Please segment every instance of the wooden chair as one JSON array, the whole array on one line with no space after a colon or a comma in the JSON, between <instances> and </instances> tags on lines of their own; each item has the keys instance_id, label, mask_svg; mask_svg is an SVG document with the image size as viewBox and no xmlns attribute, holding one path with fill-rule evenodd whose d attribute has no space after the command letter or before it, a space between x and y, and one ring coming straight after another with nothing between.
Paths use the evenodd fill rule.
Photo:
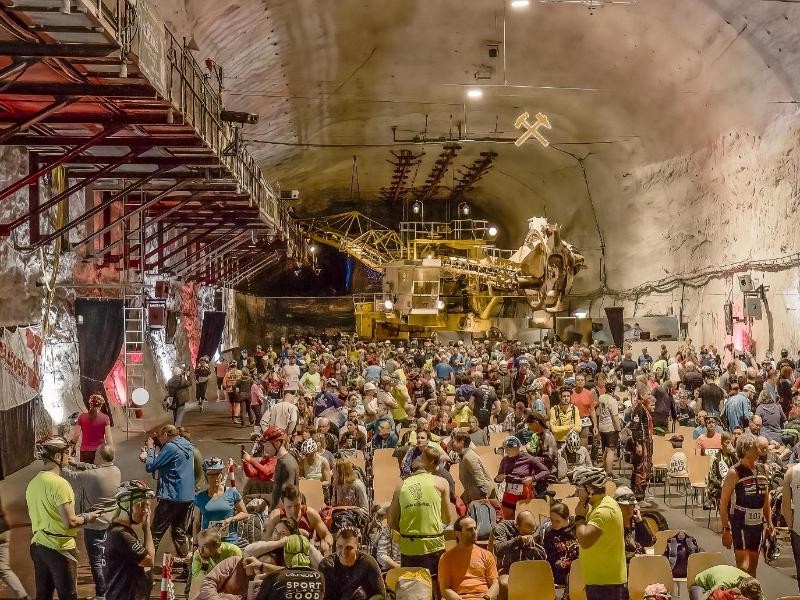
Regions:
<instances>
[{"instance_id":1,"label":"wooden chair","mask_svg":"<svg viewBox=\"0 0 800 600\"><path fill-rule=\"evenodd\" d=\"M575 496L564 498L559 501L568 506L570 511L570 515L575 516L575 512L576 508L580 502L579 498Z\"/></svg>"},{"instance_id":2,"label":"wooden chair","mask_svg":"<svg viewBox=\"0 0 800 600\"><path fill-rule=\"evenodd\" d=\"M696 575L702 571L713 566L727 564L725 557L719 552L699 552L689 555L687 566L687 589L690 589L694 583Z\"/></svg>"},{"instance_id":3,"label":"wooden chair","mask_svg":"<svg viewBox=\"0 0 800 600\"><path fill-rule=\"evenodd\" d=\"M489 446L476 446L474 449L482 461L491 477L493 477L497 475L503 456L495 453L493 448Z\"/></svg>"},{"instance_id":4,"label":"wooden chair","mask_svg":"<svg viewBox=\"0 0 800 600\"><path fill-rule=\"evenodd\" d=\"M445 540L445 551L451 550L451 549L455 548L458 542L454 539L450 540Z\"/></svg>"},{"instance_id":5,"label":"wooden chair","mask_svg":"<svg viewBox=\"0 0 800 600\"><path fill-rule=\"evenodd\" d=\"M388 591L396 592L397 583L401 574L406 573L424 571L429 571L425 568L421 567L400 567L396 568L393 568L387 571L385 578L385 584ZM431 589L431 594L433 594L433 589Z\"/></svg>"},{"instance_id":6,"label":"wooden chair","mask_svg":"<svg viewBox=\"0 0 800 600\"><path fill-rule=\"evenodd\" d=\"M502 431L500 432L491 432L489 440L489 447L493 449L501 447L506 439L511 435L509 432Z\"/></svg>"},{"instance_id":7,"label":"wooden chair","mask_svg":"<svg viewBox=\"0 0 800 600\"><path fill-rule=\"evenodd\" d=\"M373 504L379 504L391 502L395 489L400 485L402 481L396 459L389 455L387 461L386 457L382 459L383 463L373 463Z\"/></svg>"},{"instance_id":8,"label":"wooden chair","mask_svg":"<svg viewBox=\"0 0 800 600\"><path fill-rule=\"evenodd\" d=\"M586 586L584 581L580 564L580 558L571 563L568 581L570 600L586 600Z\"/></svg>"},{"instance_id":9,"label":"wooden chair","mask_svg":"<svg viewBox=\"0 0 800 600\"><path fill-rule=\"evenodd\" d=\"M548 485L549 490L555 493L554 499L561 500L575 495L576 487L568 483L556 483Z\"/></svg>"},{"instance_id":10,"label":"wooden chair","mask_svg":"<svg viewBox=\"0 0 800 600\"><path fill-rule=\"evenodd\" d=\"M628 585L630 600L643 600L645 587L654 583L662 583L667 589L670 594L674 594L674 584L671 567L667 558L663 556L656 556L640 555L633 558L629 564Z\"/></svg>"},{"instance_id":11,"label":"wooden chair","mask_svg":"<svg viewBox=\"0 0 800 600\"><path fill-rule=\"evenodd\" d=\"M703 496L707 485L706 480L709 472L712 457L693 454L687 454L687 466L689 474L689 484L692 494L692 511L691 516L694 517L695 499L699 491ZM689 502L689 494L685 494L685 500L684 511L688 510Z\"/></svg>"},{"instance_id":12,"label":"wooden chair","mask_svg":"<svg viewBox=\"0 0 800 600\"><path fill-rule=\"evenodd\" d=\"M787 596L782 596L776 599L777 600L800 600L800 595L791 595Z\"/></svg>"},{"instance_id":13,"label":"wooden chair","mask_svg":"<svg viewBox=\"0 0 800 600\"><path fill-rule=\"evenodd\" d=\"M549 518L550 511L549 508L549 502L544 499L530 499L519 501L517 504L515 512L515 516L526 510L530 511L533 515L538 517L540 524L544 518L545 519Z\"/></svg>"},{"instance_id":14,"label":"wooden chair","mask_svg":"<svg viewBox=\"0 0 800 600\"><path fill-rule=\"evenodd\" d=\"M527 560L512 563L509 573L508 586L508 600L555 600L555 585L551 566L546 560Z\"/></svg>"},{"instance_id":15,"label":"wooden chair","mask_svg":"<svg viewBox=\"0 0 800 600\"><path fill-rule=\"evenodd\" d=\"M681 531L677 529L669 529L656 532L655 537L656 541L653 547L655 555L659 556L663 555L664 551L666 550L667 540Z\"/></svg>"},{"instance_id":16,"label":"wooden chair","mask_svg":"<svg viewBox=\"0 0 800 600\"><path fill-rule=\"evenodd\" d=\"M463 485L460 479L460 463L456 463L450 467L450 473L454 481L455 485L455 496L460 497L464 491Z\"/></svg>"},{"instance_id":17,"label":"wooden chair","mask_svg":"<svg viewBox=\"0 0 800 600\"><path fill-rule=\"evenodd\" d=\"M307 505L312 507L319 511L325 504L323 488L322 482L317 480L299 479L299 489L305 498Z\"/></svg>"}]
</instances>

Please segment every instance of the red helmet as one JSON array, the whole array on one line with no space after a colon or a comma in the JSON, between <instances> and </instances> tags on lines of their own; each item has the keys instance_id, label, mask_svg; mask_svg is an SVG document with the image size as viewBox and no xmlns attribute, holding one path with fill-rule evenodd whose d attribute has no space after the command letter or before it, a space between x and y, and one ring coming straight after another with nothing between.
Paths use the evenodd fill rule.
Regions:
<instances>
[{"instance_id":1,"label":"red helmet","mask_svg":"<svg viewBox=\"0 0 800 600\"><path fill-rule=\"evenodd\" d=\"M265 430L262 435L264 442L271 442L284 441L287 437L284 431L281 429L273 426Z\"/></svg>"}]
</instances>

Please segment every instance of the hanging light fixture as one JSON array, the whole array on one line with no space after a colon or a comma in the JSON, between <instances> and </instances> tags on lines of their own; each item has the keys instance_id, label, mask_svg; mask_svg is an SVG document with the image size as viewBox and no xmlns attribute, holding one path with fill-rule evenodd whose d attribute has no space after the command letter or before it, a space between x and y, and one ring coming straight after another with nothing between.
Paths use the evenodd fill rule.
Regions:
<instances>
[{"instance_id":1,"label":"hanging light fixture","mask_svg":"<svg viewBox=\"0 0 800 600\"><path fill-rule=\"evenodd\" d=\"M413 215L422 218L424 209L424 206L422 202L417 200L412 203L411 207L411 211Z\"/></svg>"},{"instance_id":2,"label":"hanging light fixture","mask_svg":"<svg viewBox=\"0 0 800 600\"><path fill-rule=\"evenodd\" d=\"M458 212L459 216L464 217L469 217L471 210L469 203L465 202L461 202L458 206Z\"/></svg>"}]
</instances>

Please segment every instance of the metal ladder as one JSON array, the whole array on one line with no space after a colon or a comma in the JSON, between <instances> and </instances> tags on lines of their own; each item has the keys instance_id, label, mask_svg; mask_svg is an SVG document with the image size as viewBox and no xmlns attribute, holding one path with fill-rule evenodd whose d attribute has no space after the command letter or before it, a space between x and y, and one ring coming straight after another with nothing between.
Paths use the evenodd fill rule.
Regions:
<instances>
[{"instance_id":1,"label":"metal ladder","mask_svg":"<svg viewBox=\"0 0 800 600\"><path fill-rule=\"evenodd\" d=\"M126 433L145 431L144 421L137 416L137 408L132 402L133 390L145 387L144 354L146 346L144 288L142 262L144 255L144 214L134 213L123 221L123 238L124 246L122 272L123 283L124 341L123 363L126 380L126 420L125 427ZM123 201L124 214L129 214L137 208L138 204L132 201L129 194Z\"/></svg>"}]
</instances>

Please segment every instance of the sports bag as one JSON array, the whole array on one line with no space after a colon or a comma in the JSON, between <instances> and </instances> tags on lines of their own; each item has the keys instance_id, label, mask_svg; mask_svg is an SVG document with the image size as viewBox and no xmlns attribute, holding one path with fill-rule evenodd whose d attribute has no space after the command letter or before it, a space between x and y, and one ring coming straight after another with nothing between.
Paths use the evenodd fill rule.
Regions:
<instances>
[{"instance_id":1,"label":"sports bag","mask_svg":"<svg viewBox=\"0 0 800 600\"><path fill-rule=\"evenodd\" d=\"M427 569L417 569L415 570L405 570L399 574L394 590L390 590L390 596L393 596L395 600L429 600L432 598L433 586L431 575Z\"/></svg>"}]
</instances>

